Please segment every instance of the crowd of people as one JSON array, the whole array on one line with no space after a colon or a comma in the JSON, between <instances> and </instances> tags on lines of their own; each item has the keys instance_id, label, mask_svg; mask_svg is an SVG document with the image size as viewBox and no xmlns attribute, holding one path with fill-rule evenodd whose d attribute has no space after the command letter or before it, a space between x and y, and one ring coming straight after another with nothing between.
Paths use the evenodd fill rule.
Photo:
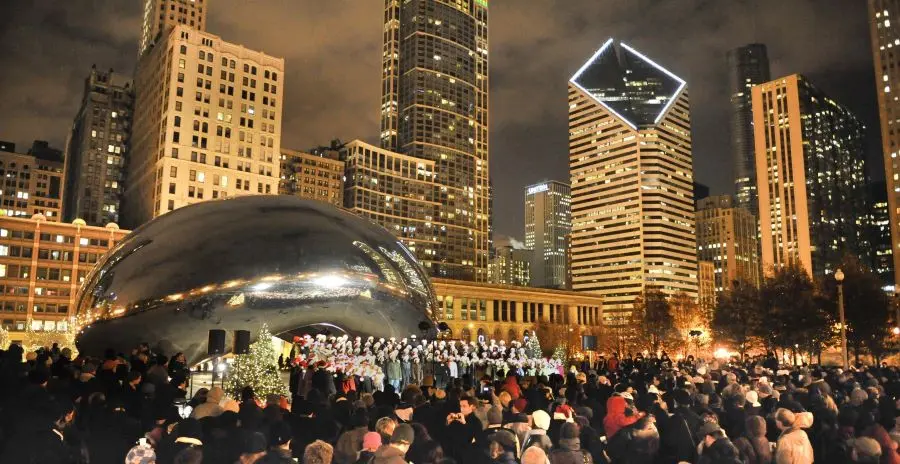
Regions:
<instances>
[{"instance_id":1,"label":"crowd of people","mask_svg":"<svg viewBox=\"0 0 900 464\"><path fill-rule=\"evenodd\" d=\"M503 375L476 370L437 386L432 375L423 374L420 382L388 382L371 392L346 391L317 382L290 398L275 396L257 397L249 386L233 399L218 387L200 389L188 397L189 371L181 354L168 357L143 343L128 354L109 351L101 359L79 356L55 346L27 353L16 344L0 354L0 463L170 463L438 464L466 463L533 464L671 463L900 463L897 397L900 393L900 375L895 367L857 366L847 371L816 366L780 366L773 356L727 362L687 359L677 363L665 356L612 356L570 366L561 374L529 376L513 370Z\"/></svg>"}]
</instances>

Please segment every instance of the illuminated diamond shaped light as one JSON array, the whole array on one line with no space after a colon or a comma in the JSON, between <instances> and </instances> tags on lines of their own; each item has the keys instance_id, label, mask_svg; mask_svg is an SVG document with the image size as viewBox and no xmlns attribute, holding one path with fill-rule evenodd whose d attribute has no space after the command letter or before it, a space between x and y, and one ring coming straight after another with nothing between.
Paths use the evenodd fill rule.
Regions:
<instances>
[{"instance_id":1,"label":"illuminated diamond shaped light","mask_svg":"<svg viewBox=\"0 0 900 464\"><path fill-rule=\"evenodd\" d=\"M626 44L609 39L572 77L570 81L633 128L653 126L659 123L685 86L685 81Z\"/></svg>"}]
</instances>

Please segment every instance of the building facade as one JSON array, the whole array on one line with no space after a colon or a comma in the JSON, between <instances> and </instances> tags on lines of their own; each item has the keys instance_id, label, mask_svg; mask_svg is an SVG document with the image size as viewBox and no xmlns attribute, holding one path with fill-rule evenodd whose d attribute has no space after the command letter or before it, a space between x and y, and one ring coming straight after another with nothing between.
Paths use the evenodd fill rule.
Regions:
<instances>
[{"instance_id":1,"label":"building facade","mask_svg":"<svg viewBox=\"0 0 900 464\"><path fill-rule=\"evenodd\" d=\"M524 336L529 336L542 327L558 331L567 331L577 337L598 333L602 326L603 301L601 297L579 292L498 285L436 278L432 281L438 301L438 320L447 323L450 329L446 337L466 341L474 341L482 337L486 340L523 341Z\"/></svg>"},{"instance_id":2,"label":"building facade","mask_svg":"<svg viewBox=\"0 0 900 464\"><path fill-rule=\"evenodd\" d=\"M735 169L735 186L737 205L751 212L757 212L756 170L752 102L752 87L771 80L767 49L764 44L750 44L728 51L727 60L729 74L729 88L731 103L730 127L731 131L731 145Z\"/></svg>"},{"instance_id":3,"label":"building facade","mask_svg":"<svg viewBox=\"0 0 900 464\"><path fill-rule=\"evenodd\" d=\"M143 56L175 26L180 25L199 31L206 31L206 7L209 0L144 0L142 15L142 28L139 49L139 56Z\"/></svg>"},{"instance_id":4,"label":"building facade","mask_svg":"<svg viewBox=\"0 0 900 464\"><path fill-rule=\"evenodd\" d=\"M0 215L11 217L30 217L35 214L43 214L47 220L57 222L61 221L63 209L64 173L65 165L61 151L50 148L44 141L35 141L31 149L26 153L16 153L14 144L6 142L0 144L11 151L0 150L0 176L3 180L0 185Z\"/></svg>"},{"instance_id":5,"label":"building facade","mask_svg":"<svg viewBox=\"0 0 900 464\"><path fill-rule=\"evenodd\" d=\"M71 223L50 222L42 214L29 218L0 217L0 319L2 327L10 331L10 340L21 341L28 327L35 331L50 330L66 330L74 315L76 294L81 284L101 257L127 235L128 231L120 230L114 223L104 227L87 226L81 219Z\"/></svg>"},{"instance_id":6,"label":"building facade","mask_svg":"<svg viewBox=\"0 0 900 464\"><path fill-rule=\"evenodd\" d=\"M718 291L717 292L715 265L713 262L700 260L698 263L698 285L699 291L698 303L702 309L707 310L714 308L716 304Z\"/></svg>"},{"instance_id":7,"label":"building facade","mask_svg":"<svg viewBox=\"0 0 900 464\"><path fill-rule=\"evenodd\" d=\"M869 182L868 210L865 216L860 215L857 219L858 226L867 231L867 250L870 258L868 263L871 268L879 277L885 287L895 287L893 252L891 237L891 223L886 182Z\"/></svg>"},{"instance_id":8,"label":"building facade","mask_svg":"<svg viewBox=\"0 0 900 464\"><path fill-rule=\"evenodd\" d=\"M527 249L517 249L511 246L502 246L495 249L494 254L489 265L489 283L495 284L519 286L530 286L532 279L532 258L533 250Z\"/></svg>"},{"instance_id":9,"label":"building facade","mask_svg":"<svg viewBox=\"0 0 900 464\"><path fill-rule=\"evenodd\" d=\"M341 207L343 206L343 193L344 162L339 159L334 159L321 155L283 148L280 155L280 173L279 194L286 195L292 195L325 202Z\"/></svg>"},{"instance_id":10,"label":"building facade","mask_svg":"<svg viewBox=\"0 0 900 464\"><path fill-rule=\"evenodd\" d=\"M85 81L84 94L81 106L75 118L66 149L66 195L64 199L65 221L70 222L79 217L90 225L103 225L111 222L118 223L121 207L121 197L124 190L125 171L130 143L131 119L133 114L134 94L131 79L115 73L111 70L104 72L93 67Z\"/></svg>"},{"instance_id":11,"label":"building facade","mask_svg":"<svg viewBox=\"0 0 900 464\"><path fill-rule=\"evenodd\" d=\"M525 187L525 247L533 251L531 266L531 287L566 289L566 236L571 233L571 192L568 184L556 181L548 181Z\"/></svg>"},{"instance_id":12,"label":"building facade","mask_svg":"<svg viewBox=\"0 0 900 464\"><path fill-rule=\"evenodd\" d=\"M429 221L441 230L442 239L432 245L433 253L425 265L432 276L486 282L489 256L490 224L490 198L488 144L488 0L423 0L415 1L385 0L382 97L381 104L381 148L433 163L435 170L434 181L441 186L435 199L442 207Z\"/></svg>"},{"instance_id":13,"label":"building facade","mask_svg":"<svg viewBox=\"0 0 900 464\"><path fill-rule=\"evenodd\" d=\"M733 281L742 281L757 287L760 285L760 264L758 252L759 246L756 217L744 208L737 205L731 195L720 195L702 199L697 204L696 218L698 261L712 263L714 272L714 292L720 292L731 289Z\"/></svg>"},{"instance_id":14,"label":"building facade","mask_svg":"<svg viewBox=\"0 0 900 464\"><path fill-rule=\"evenodd\" d=\"M866 210L864 164L865 135L863 125L852 112L823 93L802 76L794 74L753 87L753 102L759 207L763 274L767 275L787 265L798 265L816 278L834 270L844 253L861 254L861 230L856 225L856 216Z\"/></svg>"},{"instance_id":15,"label":"building facade","mask_svg":"<svg viewBox=\"0 0 900 464\"><path fill-rule=\"evenodd\" d=\"M440 187L436 181L435 163L373 146L358 140L354 140L346 144L340 153L346 167L346 179L344 185L344 206L356 214L368 218L394 234L417 258L424 268L433 268L433 261L441 259L437 251L447 236L447 226L437 220L442 211L442 205L435 199L439 194Z\"/></svg>"},{"instance_id":16,"label":"building facade","mask_svg":"<svg viewBox=\"0 0 900 464\"><path fill-rule=\"evenodd\" d=\"M900 288L900 273L895 271L900 268L900 159L898 155L900 151L900 99L897 92L900 91L900 62L894 59L895 49L900 50L900 0L868 0L868 11L879 111L882 148L885 172L887 201L891 237L892 265L895 272L895 288Z\"/></svg>"},{"instance_id":17,"label":"building facade","mask_svg":"<svg viewBox=\"0 0 900 464\"><path fill-rule=\"evenodd\" d=\"M139 61L135 82L137 91L132 136L133 141L125 193L126 209L125 224L133 228L159 215L196 202L239 195L278 193L282 104L284 77L284 61L225 41L214 35L197 31L182 25L177 25Z\"/></svg>"},{"instance_id":18,"label":"building facade","mask_svg":"<svg viewBox=\"0 0 900 464\"><path fill-rule=\"evenodd\" d=\"M698 292L689 102L685 82L626 44L609 39L569 81L569 157L572 195L572 290L590 292L604 297L606 322L628 320L634 303L648 285L656 287L668 295L684 292L696 300Z\"/></svg>"}]
</instances>

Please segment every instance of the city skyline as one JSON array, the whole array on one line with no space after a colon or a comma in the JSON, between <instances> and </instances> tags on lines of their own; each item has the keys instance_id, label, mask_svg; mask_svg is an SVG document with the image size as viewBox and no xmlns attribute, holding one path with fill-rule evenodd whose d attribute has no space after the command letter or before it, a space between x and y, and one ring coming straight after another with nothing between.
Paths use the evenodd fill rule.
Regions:
<instances>
[{"instance_id":1,"label":"city skyline","mask_svg":"<svg viewBox=\"0 0 900 464\"><path fill-rule=\"evenodd\" d=\"M726 131L721 130L728 111L726 50L754 41L768 45L773 76L802 71L838 100L847 102L872 131L877 125L870 50L865 6L836 1L756 4L708 7L698 13L699 0L648 11L645 20L669 28L647 27L640 21L616 21L624 17L636 17L645 2L633 2L627 6L576 4L553 8L543 2L496 2L491 4L492 89L491 159L494 167L495 233L522 237L521 188L545 177L566 178L564 81L607 36L619 35L647 54L662 59L691 85L696 180L711 185L714 193L732 193L730 177L715 174L733 172ZM338 2L293 5L307 15L286 14L284 4L266 3L247 11L231 0L218 0L211 7L208 30L231 41L284 58L288 64L284 124L285 146L305 148L321 144L336 136L347 140L358 138L377 143L379 115L370 102L378 101L382 2L362 5ZM33 139L46 139L61 147L81 99L77 89L92 64L127 74L133 69L140 36L141 2L100 3L86 6L1 6L12 27L5 32L2 61L9 72L0 78L3 88L14 89L0 108L6 132L0 136L23 145ZM815 21L786 29L782 23L759 20L761 14L747 14L752 8L767 10L765 18L789 18L798 13L816 17ZM288 28L311 31L303 41L277 40L280 31ZM350 22L360 25L348 34L325 34L329 26ZM540 18L545 27L524 34L515 24ZM40 22L61 26L48 33L36 34ZM868 156L880 159L876 134L870 134L876 141ZM881 167L870 162L869 173L880 178ZM814 32L819 28L833 32L823 38ZM262 20L271 21L271 27L261 27ZM710 30L696 30L703 24Z\"/></svg>"}]
</instances>

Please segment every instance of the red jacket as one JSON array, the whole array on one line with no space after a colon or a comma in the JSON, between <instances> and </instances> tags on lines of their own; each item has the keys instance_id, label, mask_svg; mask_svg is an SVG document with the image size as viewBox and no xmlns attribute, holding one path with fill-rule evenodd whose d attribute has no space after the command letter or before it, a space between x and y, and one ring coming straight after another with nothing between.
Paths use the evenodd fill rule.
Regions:
<instances>
[{"instance_id":1,"label":"red jacket","mask_svg":"<svg viewBox=\"0 0 900 464\"><path fill-rule=\"evenodd\" d=\"M512 400L518 399L522 394L516 378L517 377L511 376L506 378L506 381L503 389L510 394Z\"/></svg>"},{"instance_id":2,"label":"red jacket","mask_svg":"<svg viewBox=\"0 0 900 464\"><path fill-rule=\"evenodd\" d=\"M611 438L622 428L635 423L641 417L637 415L625 416L627 405L625 398L618 396L612 396L607 401L607 413L603 421L604 428L607 438Z\"/></svg>"}]
</instances>

